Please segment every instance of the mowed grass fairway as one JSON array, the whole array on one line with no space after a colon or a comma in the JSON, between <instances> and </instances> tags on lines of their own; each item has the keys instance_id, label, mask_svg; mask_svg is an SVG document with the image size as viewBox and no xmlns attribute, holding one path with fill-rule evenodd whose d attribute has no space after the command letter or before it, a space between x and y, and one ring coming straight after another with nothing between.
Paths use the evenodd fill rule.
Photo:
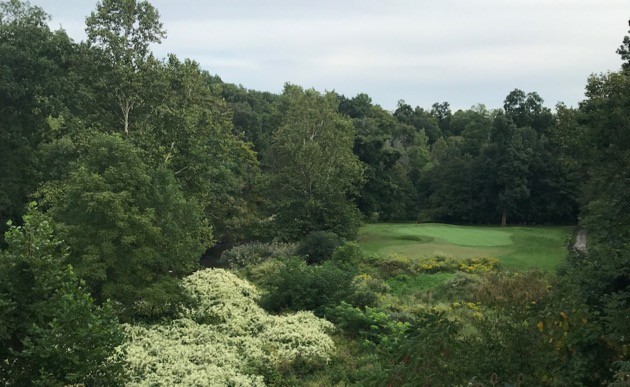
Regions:
<instances>
[{"instance_id":1,"label":"mowed grass fairway","mask_svg":"<svg viewBox=\"0 0 630 387\"><path fill-rule=\"evenodd\" d=\"M465 258L485 256L499 259L505 267L522 268L535 267L546 270L553 270L566 255L566 244L573 228L569 226L557 227L493 227L461 226L442 224L382 224L368 224L360 230L358 240L361 247L369 254L388 254L395 253L414 259L439 255L447 255L459 258Z\"/></svg>"}]
</instances>

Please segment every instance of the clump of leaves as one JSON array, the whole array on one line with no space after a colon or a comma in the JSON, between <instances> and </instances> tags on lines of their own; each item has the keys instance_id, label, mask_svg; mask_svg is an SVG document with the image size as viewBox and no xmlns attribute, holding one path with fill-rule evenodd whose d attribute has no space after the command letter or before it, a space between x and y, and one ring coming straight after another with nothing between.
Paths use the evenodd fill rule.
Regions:
<instances>
[{"instance_id":1,"label":"clump of leaves","mask_svg":"<svg viewBox=\"0 0 630 387\"><path fill-rule=\"evenodd\" d=\"M296 251L298 255L305 256L308 263L311 264L315 264L320 263L331 258L336 248L342 245L343 241L337 234L327 231L317 231L309 234L300 242Z\"/></svg>"},{"instance_id":2,"label":"clump of leaves","mask_svg":"<svg viewBox=\"0 0 630 387\"><path fill-rule=\"evenodd\" d=\"M271 243L250 242L232 248L223 252L220 259L221 263L232 269L238 269L250 266L258 265L271 258L283 258L295 255L297 246L296 244L275 242Z\"/></svg>"}]
</instances>

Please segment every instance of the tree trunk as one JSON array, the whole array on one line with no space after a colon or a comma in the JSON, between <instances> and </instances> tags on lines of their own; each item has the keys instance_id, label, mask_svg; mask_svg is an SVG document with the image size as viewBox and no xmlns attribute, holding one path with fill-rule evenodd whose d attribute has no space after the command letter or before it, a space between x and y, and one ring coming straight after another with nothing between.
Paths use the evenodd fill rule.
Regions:
<instances>
[{"instance_id":1,"label":"tree trunk","mask_svg":"<svg viewBox=\"0 0 630 387\"><path fill-rule=\"evenodd\" d=\"M128 135L129 119L129 112L130 110L128 101L126 101L126 106L124 110L124 129L125 135Z\"/></svg>"},{"instance_id":2,"label":"tree trunk","mask_svg":"<svg viewBox=\"0 0 630 387\"><path fill-rule=\"evenodd\" d=\"M121 110L123 114L123 118L124 130L125 135L128 135L129 127L129 118L130 112L133 108L133 103L130 102L129 99L126 99L124 105L121 105Z\"/></svg>"},{"instance_id":3,"label":"tree trunk","mask_svg":"<svg viewBox=\"0 0 630 387\"><path fill-rule=\"evenodd\" d=\"M502 227L506 227L507 225L507 212L505 211L503 211L501 221L501 225Z\"/></svg>"}]
</instances>

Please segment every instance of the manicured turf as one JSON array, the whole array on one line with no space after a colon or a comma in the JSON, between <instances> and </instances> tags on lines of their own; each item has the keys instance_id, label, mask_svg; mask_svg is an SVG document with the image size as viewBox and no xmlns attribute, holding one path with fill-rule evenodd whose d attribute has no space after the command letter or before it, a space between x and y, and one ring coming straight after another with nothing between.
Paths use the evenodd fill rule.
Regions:
<instances>
[{"instance_id":1,"label":"manicured turf","mask_svg":"<svg viewBox=\"0 0 630 387\"><path fill-rule=\"evenodd\" d=\"M443 254L461 258L485 256L498 258L506 267L519 268L535 267L546 270L553 270L566 254L566 244L573 227L492 227L460 226L441 224L367 224L359 232L358 242L368 254L387 254L394 253L414 258L428 257Z\"/></svg>"}]
</instances>

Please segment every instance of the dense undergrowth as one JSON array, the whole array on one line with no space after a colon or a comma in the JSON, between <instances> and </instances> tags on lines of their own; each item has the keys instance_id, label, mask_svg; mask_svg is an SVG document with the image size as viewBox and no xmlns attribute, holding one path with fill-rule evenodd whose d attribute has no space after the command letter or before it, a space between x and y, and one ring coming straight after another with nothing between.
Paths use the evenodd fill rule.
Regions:
<instances>
[{"instance_id":1,"label":"dense undergrowth","mask_svg":"<svg viewBox=\"0 0 630 387\"><path fill-rule=\"evenodd\" d=\"M277 250L278 254L267 254L265 259L260 258L261 244L244 245L224 254L224 260L231 262L235 273L256 285L262 292L261 305L270 312L280 314L309 310L335 324L333 336L337 346L331 361L316 369L303 369L273 381L279 385L387 385L391 386L494 385L590 385L595 377L591 369L582 368L572 358L585 330L589 330L589 321L565 309L555 274L535 269L515 271L502 268L497 259L485 257L461 259L443 256L424 259L412 259L397 255L366 255L356 243L345 243L318 264L310 264L307 256L292 256L286 246L266 245L269 251ZM238 252L238 265L233 257Z\"/></svg>"}]
</instances>

